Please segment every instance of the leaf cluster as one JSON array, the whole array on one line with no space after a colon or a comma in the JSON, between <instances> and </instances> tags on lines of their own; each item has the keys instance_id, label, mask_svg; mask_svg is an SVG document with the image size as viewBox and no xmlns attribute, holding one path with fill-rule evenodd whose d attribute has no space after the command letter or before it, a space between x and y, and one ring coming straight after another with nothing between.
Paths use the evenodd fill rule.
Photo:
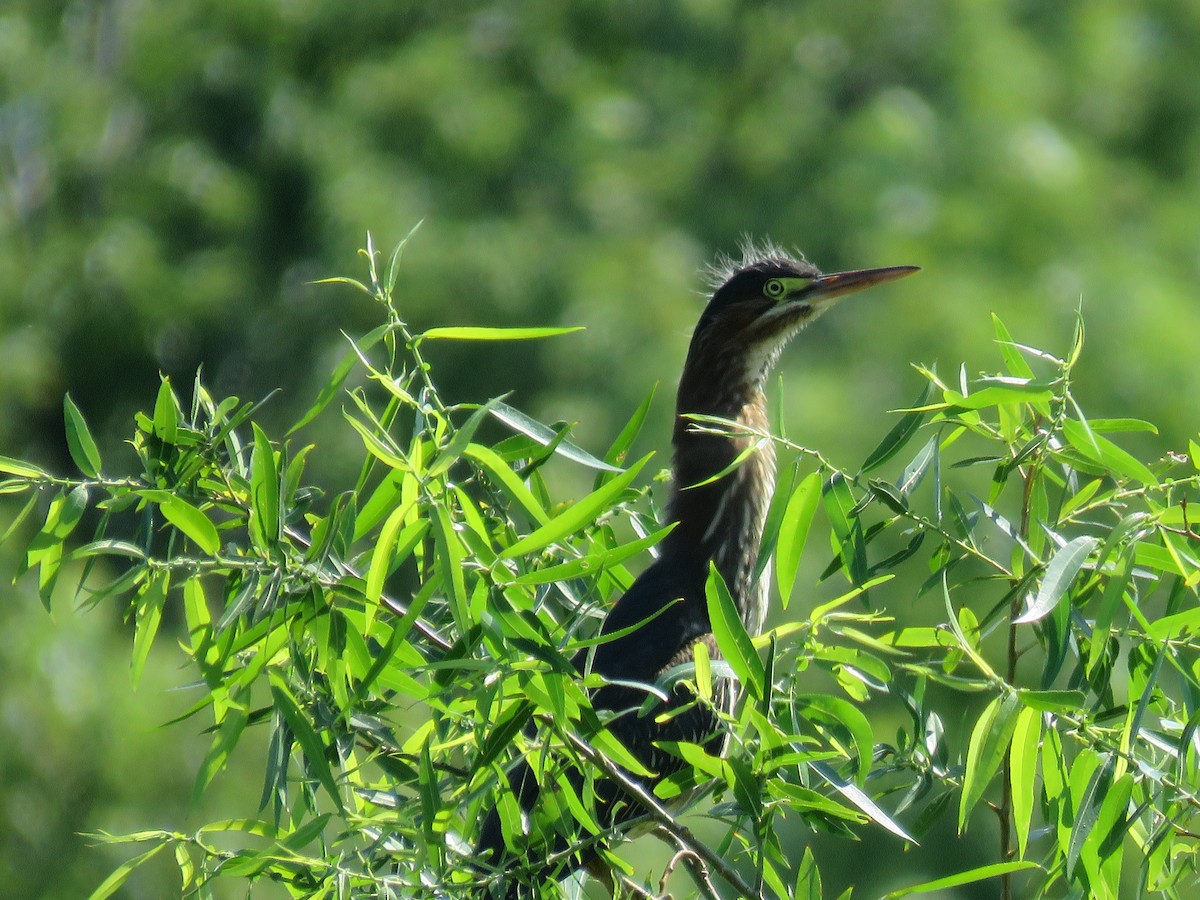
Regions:
<instances>
[{"instance_id":1,"label":"leaf cluster","mask_svg":"<svg viewBox=\"0 0 1200 900\"><path fill-rule=\"evenodd\" d=\"M600 676L581 679L570 658L596 645L599 619L663 535L647 458L629 461L650 397L599 457L570 442L569 427L543 425L503 400L453 405L439 391L422 350L432 340L535 340L570 329L409 328L393 296L401 244L385 265L368 240L366 280L340 279L379 303L386 322L353 342L313 404L284 436L272 439L256 422L257 405L213 396L198 377L185 404L165 377L151 411L137 416L132 442L141 471L113 478L76 404L64 402L68 444L81 477L59 477L21 460L0 457L0 492L27 497L4 541L19 541L34 521L21 569L34 571L46 605L66 572L87 604L119 603L133 623L131 674L136 683L152 646L179 617L178 646L199 674L182 721L202 721L210 744L196 775L197 794L218 778L249 728L268 733L261 794L244 816L185 832L153 831L100 838L150 845L109 877L94 896L111 896L138 866L169 848L188 896L210 896L218 879L280 882L292 896L428 897L499 891L507 877L536 881L539 854L565 836L570 853L593 844L628 893L653 897L684 876L700 894L823 898L818 858L791 846L794 823L847 839L876 826L913 843L947 816L962 830L995 815L1003 839L993 862L892 891L889 898L995 878L1024 895L1117 897L1123 876L1145 893L1178 898L1197 881L1200 760L1200 538L1187 511L1200 483L1200 446L1145 464L1109 436L1153 427L1135 419L1087 419L1071 390L1084 330L1063 359L1017 343L994 321L1004 371L949 381L921 367L924 389L858 469L837 466L818 451L764 431L786 457L759 552L759 577L771 578L785 610L796 580L842 582L839 594L759 636L746 633L724 583L713 573L707 597L716 645L646 689L645 715L679 682L718 712L729 739L722 755L686 742L661 748L688 764L649 793L636 778L647 773L589 702ZM336 402L362 449L355 485L333 496L305 482L304 428ZM655 872L634 869L595 812L600 780L625 783L636 814L621 830L648 824L679 853ZM530 860L529 871L493 872L471 859L478 822L495 805L508 843ZM516 760L528 761L544 791L537 811L525 818L504 774ZM590 472L592 490L576 500L557 500L545 475L553 459ZM737 681L743 700L731 714L713 702L720 679ZM681 817L691 810L718 824L701 841ZM980 710L965 728L953 710L960 697ZM928 625L898 620L898 607L918 608ZM895 711L896 733L883 734L878 709ZM711 418L692 426L726 433L738 426Z\"/></svg>"}]
</instances>

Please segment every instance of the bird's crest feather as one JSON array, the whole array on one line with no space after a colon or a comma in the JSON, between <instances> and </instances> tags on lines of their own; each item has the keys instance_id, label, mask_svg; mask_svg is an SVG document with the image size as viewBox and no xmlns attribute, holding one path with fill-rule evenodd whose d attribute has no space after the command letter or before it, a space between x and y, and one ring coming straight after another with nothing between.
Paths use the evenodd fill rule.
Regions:
<instances>
[{"instance_id":1,"label":"bird's crest feather","mask_svg":"<svg viewBox=\"0 0 1200 900\"><path fill-rule=\"evenodd\" d=\"M789 250L767 238L756 240L749 235L743 235L739 243L740 259L722 252L701 271L710 289L714 291L740 271L758 265L776 263L793 263L809 264L804 254L798 250Z\"/></svg>"}]
</instances>

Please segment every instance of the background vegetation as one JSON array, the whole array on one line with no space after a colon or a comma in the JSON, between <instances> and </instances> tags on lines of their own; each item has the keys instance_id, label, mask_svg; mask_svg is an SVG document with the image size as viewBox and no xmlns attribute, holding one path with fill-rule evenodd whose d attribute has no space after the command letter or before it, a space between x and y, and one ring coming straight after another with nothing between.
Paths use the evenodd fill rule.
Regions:
<instances>
[{"instance_id":1,"label":"background vegetation","mask_svg":"<svg viewBox=\"0 0 1200 900\"><path fill-rule=\"evenodd\" d=\"M264 410L268 425L294 422L345 347L336 330L362 334L377 322L373 304L307 282L342 270L368 227L389 243L428 218L401 276L399 305L414 324L586 324L588 332L541 345L435 348L447 396L476 401L507 388L543 419L579 420L575 441L602 449L655 380L663 384L638 451L664 447L669 396L698 307L696 267L747 230L802 247L824 268L912 262L926 266L918 291L844 308L788 359L788 432L845 459L863 459L889 424L881 410L905 405L920 388L907 362L990 365L993 308L1024 341L1065 345L1082 297L1090 340L1075 376L1082 405L1094 415L1139 414L1161 429L1127 444L1155 457L1195 436L1198 241L1200 12L1191 4L726 3L581 6L283 2L58 3L27 0L0 12L0 174L0 451L67 469L60 396L68 389L93 424L106 460L120 461L134 408L145 406L162 370L186 385L202 363L215 393L254 398L285 388ZM196 824L216 814L188 809L192 779L208 743L188 728L154 729L189 703L162 690L179 682L171 649L151 656L136 694L128 686L129 633L112 610L77 616L65 595L48 621L25 580L2 609L5 742L0 754L5 841L0 877L17 895L75 897L101 880L114 858L84 850L74 831ZM309 476L333 490L353 482L332 430L317 423L321 467ZM130 892L160 897L177 876L162 868L163 882L131 882ZM232 777L208 803L245 793Z\"/></svg>"}]
</instances>

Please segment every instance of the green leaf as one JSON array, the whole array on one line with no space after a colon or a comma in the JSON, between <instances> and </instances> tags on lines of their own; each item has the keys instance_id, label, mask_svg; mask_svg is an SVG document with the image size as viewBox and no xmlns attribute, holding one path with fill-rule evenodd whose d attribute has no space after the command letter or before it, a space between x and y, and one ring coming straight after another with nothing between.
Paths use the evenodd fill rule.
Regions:
<instances>
[{"instance_id":1,"label":"green leaf","mask_svg":"<svg viewBox=\"0 0 1200 900\"><path fill-rule=\"evenodd\" d=\"M586 467L602 471L618 473L623 470L597 458L569 441L562 439L558 432L509 405L499 402L492 407L491 414L500 421L517 431L524 434L543 446L553 446L555 453Z\"/></svg>"},{"instance_id":2,"label":"green leaf","mask_svg":"<svg viewBox=\"0 0 1200 900\"><path fill-rule=\"evenodd\" d=\"M839 554L844 571L852 584L860 584L867 580L865 543L860 520L853 514L857 504L846 478L841 472L835 472L824 485L822 493L823 506L830 524L834 551Z\"/></svg>"},{"instance_id":3,"label":"green leaf","mask_svg":"<svg viewBox=\"0 0 1200 900\"><path fill-rule=\"evenodd\" d=\"M437 818L442 805L437 775L433 763L430 748L431 738L422 743L419 759L419 776L418 787L422 810L421 821L422 831L426 840L435 841Z\"/></svg>"},{"instance_id":4,"label":"green leaf","mask_svg":"<svg viewBox=\"0 0 1200 900\"><path fill-rule=\"evenodd\" d=\"M714 563L710 562L710 569L705 589L707 605L713 634L722 653L742 684L748 691L752 699L759 700L764 696L765 668L742 621L741 615L724 581Z\"/></svg>"},{"instance_id":5,"label":"green leaf","mask_svg":"<svg viewBox=\"0 0 1200 900\"><path fill-rule=\"evenodd\" d=\"M1014 620L1013 624L1025 624L1041 620L1051 613L1066 594L1087 558L1100 542L1091 536L1082 536L1074 539L1058 550L1048 564L1035 598L1026 611Z\"/></svg>"},{"instance_id":6,"label":"green leaf","mask_svg":"<svg viewBox=\"0 0 1200 900\"><path fill-rule=\"evenodd\" d=\"M475 410L462 427L455 431L450 441L439 451L435 460L427 469L427 476L434 477L442 474L461 458L470 444L477 430L487 416L497 404L501 402L500 398L494 398Z\"/></svg>"},{"instance_id":7,"label":"green leaf","mask_svg":"<svg viewBox=\"0 0 1200 900\"><path fill-rule=\"evenodd\" d=\"M1127 546L1121 554L1114 570L1107 579L1096 614L1086 666L1089 676L1104 656L1115 615L1132 577L1135 554L1131 546Z\"/></svg>"},{"instance_id":8,"label":"green leaf","mask_svg":"<svg viewBox=\"0 0 1200 900\"><path fill-rule=\"evenodd\" d=\"M179 419L179 411L178 404L173 392L169 376L163 376L155 405L153 422L155 435L168 445L173 445L177 442Z\"/></svg>"},{"instance_id":9,"label":"green leaf","mask_svg":"<svg viewBox=\"0 0 1200 900\"><path fill-rule=\"evenodd\" d=\"M590 742L593 747L601 752L612 761L636 775L645 776L655 774L649 769L621 743L619 739L604 727L591 736Z\"/></svg>"},{"instance_id":10,"label":"green leaf","mask_svg":"<svg viewBox=\"0 0 1200 900\"><path fill-rule=\"evenodd\" d=\"M382 529L374 547L366 579L365 594L369 607L373 607L379 603L386 578L390 572L393 553L397 543L397 538L404 525L404 521L414 506L415 500L401 505L392 511ZM370 633L369 621L365 631Z\"/></svg>"},{"instance_id":11,"label":"green leaf","mask_svg":"<svg viewBox=\"0 0 1200 900\"><path fill-rule=\"evenodd\" d=\"M462 542L451 521L449 513L445 506L438 505L433 511L433 529L437 551L435 567L442 584L442 590L449 596L450 608L460 632L465 633L476 623L470 613L470 600L466 586L463 567L464 549Z\"/></svg>"},{"instance_id":12,"label":"green leaf","mask_svg":"<svg viewBox=\"0 0 1200 900\"><path fill-rule=\"evenodd\" d=\"M904 448L916 433L928 412L918 408L925 406L933 392L933 384L927 382L918 398L904 414L862 464L861 471L864 474L884 464Z\"/></svg>"},{"instance_id":13,"label":"green leaf","mask_svg":"<svg viewBox=\"0 0 1200 900\"><path fill-rule=\"evenodd\" d=\"M791 496L799 465L798 461L792 465L785 467L778 476L774 491L771 497L764 522L753 573L753 578L756 583L771 563L777 547L779 532L785 518L786 508Z\"/></svg>"},{"instance_id":14,"label":"green leaf","mask_svg":"<svg viewBox=\"0 0 1200 900\"><path fill-rule=\"evenodd\" d=\"M884 895L884 900L894 900L915 893L930 893L977 882L1015 872L1038 867L1037 863L1025 861L1011 861L982 866L952 875L893 891Z\"/></svg>"},{"instance_id":15,"label":"green leaf","mask_svg":"<svg viewBox=\"0 0 1200 900\"><path fill-rule=\"evenodd\" d=\"M804 478L791 494L780 525L775 557L776 567L776 580L782 606L785 610L789 603L803 549L821 496L821 477L819 472L813 472Z\"/></svg>"},{"instance_id":16,"label":"green leaf","mask_svg":"<svg viewBox=\"0 0 1200 900\"><path fill-rule=\"evenodd\" d=\"M809 764L813 771L826 781L855 806L864 812L875 822L902 839L915 845L919 842L915 838L889 815L869 796L854 783L841 777L828 764L814 759Z\"/></svg>"},{"instance_id":17,"label":"green leaf","mask_svg":"<svg viewBox=\"0 0 1200 900\"><path fill-rule=\"evenodd\" d=\"M810 847L805 847L804 854L797 871L797 876L792 896L797 900L823 900L823 890L820 874Z\"/></svg>"},{"instance_id":18,"label":"green leaf","mask_svg":"<svg viewBox=\"0 0 1200 900\"><path fill-rule=\"evenodd\" d=\"M274 452L266 435L256 423L252 423L254 442L250 467L250 479L252 512L250 523L250 531L256 543L263 552L270 553L278 540L280 532L279 479Z\"/></svg>"},{"instance_id":19,"label":"green leaf","mask_svg":"<svg viewBox=\"0 0 1200 900\"><path fill-rule=\"evenodd\" d=\"M712 677L710 653L707 645L702 641L696 641L693 645L693 656L695 667L695 678L698 695L707 702L712 700Z\"/></svg>"},{"instance_id":20,"label":"green leaf","mask_svg":"<svg viewBox=\"0 0 1200 900\"><path fill-rule=\"evenodd\" d=\"M1160 483L1147 466L1111 441L1097 434L1084 423L1077 420L1069 419L1063 422L1062 430L1070 445L1086 458L1100 464L1109 472L1115 476L1123 476L1148 485L1156 485Z\"/></svg>"},{"instance_id":21,"label":"green leaf","mask_svg":"<svg viewBox=\"0 0 1200 900\"><path fill-rule=\"evenodd\" d=\"M416 336L414 341L433 340L496 341L516 341L552 337L576 332L584 330L582 326L566 327L534 327L516 328L464 326L460 327L436 327Z\"/></svg>"},{"instance_id":22,"label":"green leaf","mask_svg":"<svg viewBox=\"0 0 1200 900\"><path fill-rule=\"evenodd\" d=\"M101 466L101 459L99 451L82 414L67 393L64 397L64 413L68 446L72 458L76 465L86 476L93 478L98 477Z\"/></svg>"},{"instance_id":23,"label":"green leaf","mask_svg":"<svg viewBox=\"0 0 1200 900\"><path fill-rule=\"evenodd\" d=\"M945 402L947 407L953 409L979 411L1008 403L1025 403L1037 405L1054 398L1053 390L1045 383L1037 382L1024 383L1023 380L1013 379L1007 384L991 384L965 396L953 390L945 392Z\"/></svg>"},{"instance_id":24,"label":"green leaf","mask_svg":"<svg viewBox=\"0 0 1200 900\"><path fill-rule=\"evenodd\" d=\"M325 748L318 736L279 672L272 668L269 672L270 685L275 707L283 717L304 754L308 769L313 773L341 812L345 812L342 799L325 754Z\"/></svg>"},{"instance_id":25,"label":"green leaf","mask_svg":"<svg viewBox=\"0 0 1200 900\"><path fill-rule=\"evenodd\" d=\"M44 479L49 477L48 473L36 466L7 456L0 455L0 473L31 479Z\"/></svg>"},{"instance_id":26,"label":"green leaf","mask_svg":"<svg viewBox=\"0 0 1200 900\"><path fill-rule=\"evenodd\" d=\"M1081 854L1086 851L1091 856L1089 869L1098 868L1097 846L1091 845L1088 840L1097 821L1106 795L1111 784L1115 765L1112 757L1108 757L1104 762L1093 769L1082 792L1077 796L1069 844L1066 856L1066 873L1068 878L1072 878ZM1076 794L1075 788L1077 779L1075 765L1087 765L1089 761L1081 756L1072 767L1072 795Z\"/></svg>"},{"instance_id":27,"label":"green leaf","mask_svg":"<svg viewBox=\"0 0 1200 900\"><path fill-rule=\"evenodd\" d=\"M569 507L544 525L514 543L500 554L501 558L513 558L537 551L556 541L573 534L610 507L633 480L651 457L647 455L619 475L590 494Z\"/></svg>"},{"instance_id":28,"label":"green leaf","mask_svg":"<svg viewBox=\"0 0 1200 900\"><path fill-rule=\"evenodd\" d=\"M384 324L374 329L354 344L354 349L348 351L335 368L329 379L320 391L317 398L306 412L287 432L288 436L301 429L316 418L340 392L355 363L391 329L390 324ZM365 291L365 286L357 285Z\"/></svg>"},{"instance_id":29,"label":"green leaf","mask_svg":"<svg viewBox=\"0 0 1200 900\"><path fill-rule=\"evenodd\" d=\"M1014 728L1010 754L1010 782L1012 793L1013 824L1017 839L1020 857L1025 856L1035 796L1034 787L1041 734L1041 714L1033 708L1025 707L1020 710Z\"/></svg>"},{"instance_id":30,"label":"green leaf","mask_svg":"<svg viewBox=\"0 0 1200 900\"><path fill-rule=\"evenodd\" d=\"M1018 689L1017 693L1020 699L1025 706L1034 710L1051 712L1063 715L1070 715L1075 714L1085 706L1086 698L1082 691L1070 690L1036 690Z\"/></svg>"},{"instance_id":31,"label":"green leaf","mask_svg":"<svg viewBox=\"0 0 1200 900\"><path fill-rule=\"evenodd\" d=\"M1147 432L1158 435L1158 428L1152 423L1145 420L1133 418L1104 418L1100 419L1090 419L1088 423L1094 432L1103 433L1128 432Z\"/></svg>"},{"instance_id":32,"label":"green leaf","mask_svg":"<svg viewBox=\"0 0 1200 900\"><path fill-rule=\"evenodd\" d=\"M1034 373L1016 345L1006 327L994 312L992 316L995 338L1000 347L1001 354L1010 374L1016 377L1030 379L1034 378Z\"/></svg>"},{"instance_id":33,"label":"green leaf","mask_svg":"<svg viewBox=\"0 0 1200 900\"><path fill-rule=\"evenodd\" d=\"M991 701L973 729L970 741L959 808L958 829L960 834L964 831L970 813L983 794L1002 762L1016 723L1016 715L1021 708L1019 699L1015 692L1007 692Z\"/></svg>"},{"instance_id":34,"label":"green leaf","mask_svg":"<svg viewBox=\"0 0 1200 900\"><path fill-rule=\"evenodd\" d=\"M613 465L619 465L624 461L629 449L640 433L648 414L657 389L656 383L643 399L640 404L606 452L604 457L605 461Z\"/></svg>"},{"instance_id":35,"label":"green leaf","mask_svg":"<svg viewBox=\"0 0 1200 900\"><path fill-rule=\"evenodd\" d=\"M158 854L170 844L164 839L161 843L147 851L123 863L108 876L94 892L90 895L89 900L105 900L121 888L135 870Z\"/></svg>"},{"instance_id":36,"label":"green leaf","mask_svg":"<svg viewBox=\"0 0 1200 900\"><path fill-rule=\"evenodd\" d=\"M503 489L511 499L517 502L535 524L544 525L550 521L550 517L537 499L504 459L490 447L472 443L465 448L464 455L478 463L488 474L497 486Z\"/></svg>"},{"instance_id":37,"label":"green leaf","mask_svg":"<svg viewBox=\"0 0 1200 900\"><path fill-rule=\"evenodd\" d=\"M804 712L814 712L819 716L841 725L851 737L854 745L854 752L857 757L857 770L856 779L859 784L864 784L871 768L874 746L873 732L865 715L853 704L838 697L822 694L798 694L794 699L798 709Z\"/></svg>"},{"instance_id":38,"label":"green leaf","mask_svg":"<svg viewBox=\"0 0 1200 900\"><path fill-rule=\"evenodd\" d=\"M134 689L138 686L147 658L160 624L169 584L169 574L165 571L158 571L146 583L137 600L134 645L131 663L131 679Z\"/></svg>"},{"instance_id":39,"label":"green leaf","mask_svg":"<svg viewBox=\"0 0 1200 900\"><path fill-rule=\"evenodd\" d=\"M159 506L165 518L209 555L217 555L220 549L220 539L216 527L208 517L199 509L177 496L172 495Z\"/></svg>"}]
</instances>

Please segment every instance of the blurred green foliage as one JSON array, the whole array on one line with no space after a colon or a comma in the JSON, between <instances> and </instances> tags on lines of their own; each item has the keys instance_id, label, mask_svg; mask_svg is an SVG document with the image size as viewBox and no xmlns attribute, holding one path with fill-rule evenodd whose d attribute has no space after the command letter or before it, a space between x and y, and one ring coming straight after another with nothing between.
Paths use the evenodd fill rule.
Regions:
<instances>
[{"instance_id":1,"label":"blurred green foliage","mask_svg":"<svg viewBox=\"0 0 1200 900\"><path fill-rule=\"evenodd\" d=\"M517 350L444 349L438 360L448 396L474 400L514 387L523 406L549 419L581 420L576 439L602 447L653 381L673 385L699 305L696 267L747 231L801 247L823 267L921 263L923 300L874 301L821 323L821 336L791 356L789 430L813 445L862 457L886 421L858 436L844 429L846 405L880 410L905 404L918 386L906 363L990 358L986 311L995 309L1026 339L1062 344L1082 297L1089 324L1089 349L1076 374L1089 413L1144 415L1163 429L1154 446L1182 447L1194 428L1200 251L1195 212L1200 192L1200 6L1185 0L1056 4L835 0L807 3L688 0L674 4L422 3L225 0L149 3L126 0L9 0L0 20L0 451L65 467L60 396L70 389L111 457L161 369L185 385L201 363L216 391L254 398L286 388L269 410L283 423L306 405L343 347L336 330L362 334L375 320L369 303L307 282L341 270L368 227L388 246L424 216L428 221L401 277L400 302L414 324L586 324L586 334ZM27 843L6 843L0 872L21 871L43 895L73 872L80 828L118 827L93 799L126 790L113 804L155 804L178 793L105 776L137 765L133 749L83 737L62 741L60 762L19 782L47 808L31 819L28 802L0 802ZM136 698L124 686L126 656L96 657L88 684L73 726L47 718L44 733L89 735L104 722L149 713L161 701L151 667ZM7 790L37 742L29 711L49 702L30 647L0 661L10 739L0 751ZM6 603L7 634L47 634L36 600ZM128 640L103 618L80 634L76 662ZM664 447L670 390L661 390L646 446ZM60 895L75 896L109 865L97 852L94 867ZM351 479L323 454L326 481ZM130 813L131 823L175 812Z\"/></svg>"}]
</instances>

